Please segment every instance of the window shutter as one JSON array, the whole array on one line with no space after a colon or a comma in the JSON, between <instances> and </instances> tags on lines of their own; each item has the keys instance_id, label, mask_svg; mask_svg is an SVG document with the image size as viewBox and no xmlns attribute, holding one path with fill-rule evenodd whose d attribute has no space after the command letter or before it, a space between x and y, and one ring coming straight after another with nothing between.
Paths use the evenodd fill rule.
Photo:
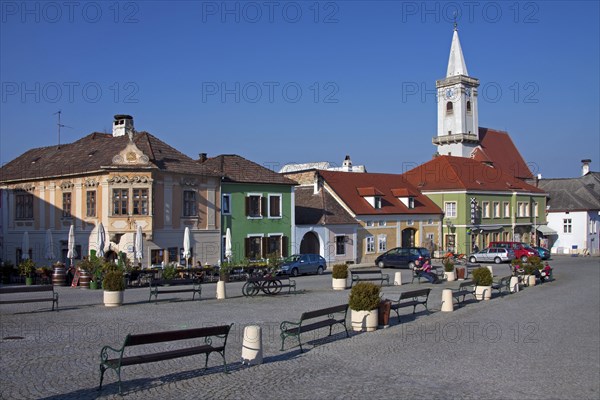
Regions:
<instances>
[{"instance_id":1,"label":"window shutter","mask_svg":"<svg viewBox=\"0 0 600 400\"><path fill-rule=\"evenodd\" d=\"M261 250L261 258L266 258L268 253L268 242L269 238L267 237L262 237L261 240L262 247Z\"/></svg>"},{"instance_id":2,"label":"window shutter","mask_svg":"<svg viewBox=\"0 0 600 400\"><path fill-rule=\"evenodd\" d=\"M283 236L282 239L282 250L281 248L282 253L282 257L288 257L289 253L288 255L289 238L287 236Z\"/></svg>"},{"instance_id":3,"label":"window shutter","mask_svg":"<svg viewBox=\"0 0 600 400\"><path fill-rule=\"evenodd\" d=\"M261 215L264 217L266 217L268 212L268 198L263 196L261 198Z\"/></svg>"},{"instance_id":4,"label":"window shutter","mask_svg":"<svg viewBox=\"0 0 600 400\"><path fill-rule=\"evenodd\" d=\"M250 208L250 198L251 197L247 196L245 198L245 212L246 216L250 216L250 212L249 214Z\"/></svg>"},{"instance_id":5,"label":"window shutter","mask_svg":"<svg viewBox=\"0 0 600 400\"><path fill-rule=\"evenodd\" d=\"M250 238L245 238L245 256L246 258L250 258Z\"/></svg>"}]
</instances>

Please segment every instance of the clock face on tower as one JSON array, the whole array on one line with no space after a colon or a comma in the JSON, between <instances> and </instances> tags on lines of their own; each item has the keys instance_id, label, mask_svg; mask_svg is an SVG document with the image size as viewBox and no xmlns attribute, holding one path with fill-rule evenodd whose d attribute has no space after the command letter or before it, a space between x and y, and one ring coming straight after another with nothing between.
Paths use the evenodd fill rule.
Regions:
<instances>
[{"instance_id":1,"label":"clock face on tower","mask_svg":"<svg viewBox=\"0 0 600 400\"><path fill-rule=\"evenodd\" d=\"M445 92L445 97L446 99L450 99L454 97L454 93L455 93L453 88L447 88Z\"/></svg>"}]
</instances>

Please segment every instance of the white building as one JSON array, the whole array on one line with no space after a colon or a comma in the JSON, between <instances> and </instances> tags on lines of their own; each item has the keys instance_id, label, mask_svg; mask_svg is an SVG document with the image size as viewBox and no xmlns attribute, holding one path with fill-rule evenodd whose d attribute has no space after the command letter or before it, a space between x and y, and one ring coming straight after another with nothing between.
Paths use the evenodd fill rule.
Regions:
<instances>
[{"instance_id":1,"label":"white building","mask_svg":"<svg viewBox=\"0 0 600 400\"><path fill-rule=\"evenodd\" d=\"M557 232L557 236L551 236L548 245L554 254L587 254L600 255L600 172L589 172L590 159L583 160L582 175L577 178L555 179L543 179L539 181L539 187L546 191L549 195L547 214L548 227Z\"/></svg>"}]
</instances>

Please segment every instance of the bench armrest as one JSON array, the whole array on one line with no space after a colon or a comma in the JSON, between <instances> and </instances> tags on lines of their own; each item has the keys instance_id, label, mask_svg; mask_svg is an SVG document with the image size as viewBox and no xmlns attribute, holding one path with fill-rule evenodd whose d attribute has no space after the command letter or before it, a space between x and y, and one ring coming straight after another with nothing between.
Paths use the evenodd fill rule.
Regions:
<instances>
[{"instance_id":1,"label":"bench armrest","mask_svg":"<svg viewBox=\"0 0 600 400\"><path fill-rule=\"evenodd\" d=\"M297 328L299 329L301 325L301 322L283 321L280 325L280 329L282 332L293 328Z\"/></svg>"},{"instance_id":2,"label":"bench armrest","mask_svg":"<svg viewBox=\"0 0 600 400\"><path fill-rule=\"evenodd\" d=\"M117 357L120 359L118 360L122 359L123 353L125 348L124 344L120 349L116 349L110 346L104 346L101 350L100 356L101 360L101 364L103 364L108 360L110 359L110 356ZM116 354L111 354L108 352L112 352Z\"/></svg>"}]
</instances>

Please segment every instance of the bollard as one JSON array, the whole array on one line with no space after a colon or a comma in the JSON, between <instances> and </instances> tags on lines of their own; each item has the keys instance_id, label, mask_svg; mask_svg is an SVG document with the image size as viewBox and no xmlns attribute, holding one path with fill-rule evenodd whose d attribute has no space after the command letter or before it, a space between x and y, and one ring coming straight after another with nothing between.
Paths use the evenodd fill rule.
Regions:
<instances>
[{"instance_id":1,"label":"bollard","mask_svg":"<svg viewBox=\"0 0 600 400\"><path fill-rule=\"evenodd\" d=\"M217 299L225 299L226 297L225 281L218 281L217 284L217 290L216 295Z\"/></svg>"},{"instance_id":2,"label":"bollard","mask_svg":"<svg viewBox=\"0 0 600 400\"><path fill-rule=\"evenodd\" d=\"M442 294L442 304L441 311L444 312L451 312L454 310L453 305L453 300L452 289L443 289Z\"/></svg>"},{"instance_id":3,"label":"bollard","mask_svg":"<svg viewBox=\"0 0 600 400\"><path fill-rule=\"evenodd\" d=\"M486 266L488 270L489 270L492 277L494 276L493 271L493 270L492 266L488 266L490 265Z\"/></svg>"},{"instance_id":4,"label":"bollard","mask_svg":"<svg viewBox=\"0 0 600 400\"><path fill-rule=\"evenodd\" d=\"M242 364L247 363L247 365L257 365L262 364L263 360L262 343L262 331L260 326L251 325L245 327L242 348Z\"/></svg>"},{"instance_id":5,"label":"bollard","mask_svg":"<svg viewBox=\"0 0 600 400\"><path fill-rule=\"evenodd\" d=\"M401 286L402 284L402 276L400 271L396 272L395 271L394 285L397 286Z\"/></svg>"},{"instance_id":6,"label":"bollard","mask_svg":"<svg viewBox=\"0 0 600 400\"><path fill-rule=\"evenodd\" d=\"M512 276L509 283L510 287L510 291L511 293L515 293L519 291L519 280L517 276Z\"/></svg>"}]
</instances>

